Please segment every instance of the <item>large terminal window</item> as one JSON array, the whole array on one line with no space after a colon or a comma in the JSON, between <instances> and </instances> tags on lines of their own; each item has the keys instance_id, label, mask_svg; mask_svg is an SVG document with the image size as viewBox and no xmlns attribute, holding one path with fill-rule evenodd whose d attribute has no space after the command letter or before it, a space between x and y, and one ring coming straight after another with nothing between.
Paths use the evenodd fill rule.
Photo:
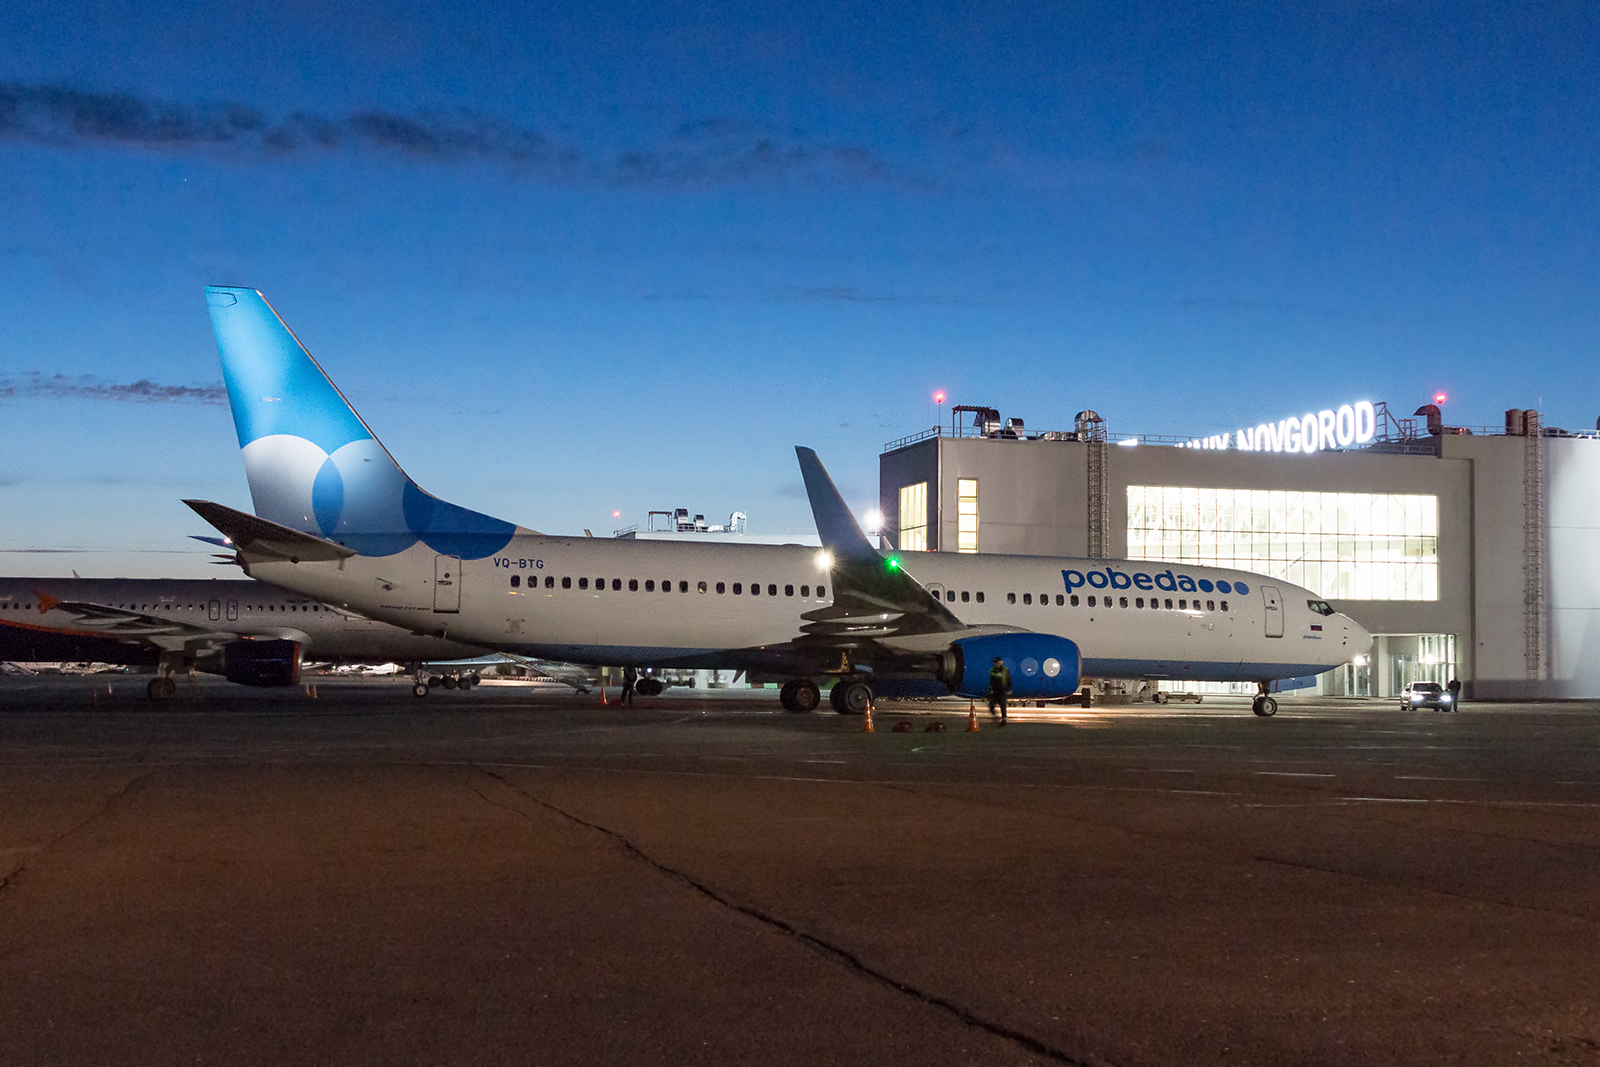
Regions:
<instances>
[{"instance_id":1,"label":"large terminal window","mask_svg":"<svg viewBox=\"0 0 1600 1067\"><path fill-rule=\"evenodd\" d=\"M1217 566L1252 571L1304 586L1320 596L1332 599L1433 601L1438 599L1438 497L1430 495L1330 493L1129 485L1128 490L1128 555L1130 559Z\"/></svg>"},{"instance_id":2,"label":"large terminal window","mask_svg":"<svg viewBox=\"0 0 1600 1067\"><path fill-rule=\"evenodd\" d=\"M899 518L899 551L928 551L927 529L928 525L927 491L929 483L923 482L912 485L904 486L900 489Z\"/></svg>"},{"instance_id":3,"label":"large terminal window","mask_svg":"<svg viewBox=\"0 0 1600 1067\"><path fill-rule=\"evenodd\" d=\"M958 553L978 553L979 514L978 509L978 481L974 479L958 478Z\"/></svg>"}]
</instances>

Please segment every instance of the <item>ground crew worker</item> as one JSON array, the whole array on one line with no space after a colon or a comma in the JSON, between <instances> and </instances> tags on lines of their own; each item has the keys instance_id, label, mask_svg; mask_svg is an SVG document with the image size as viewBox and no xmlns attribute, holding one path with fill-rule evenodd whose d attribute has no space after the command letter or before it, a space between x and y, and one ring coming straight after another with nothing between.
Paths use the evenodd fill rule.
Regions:
<instances>
[{"instance_id":1,"label":"ground crew worker","mask_svg":"<svg viewBox=\"0 0 1600 1067\"><path fill-rule=\"evenodd\" d=\"M638 674L635 666L629 665L624 668L623 675L623 685L621 695L619 699L619 704L625 704L632 706L634 702L635 690Z\"/></svg>"},{"instance_id":2,"label":"ground crew worker","mask_svg":"<svg viewBox=\"0 0 1600 1067\"><path fill-rule=\"evenodd\" d=\"M989 676L989 693L988 698L989 712L993 718L998 704L1000 722L1004 725L1007 718L1007 700L1012 688L1011 674L999 657L995 657Z\"/></svg>"},{"instance_id":3,"label":"ground crew worker","mask_svg":"<svg viewBox=\"0 0 1600 1067\"><path fill-rule=\"evenodd\" d=\"M1452 677L1447 687L1449 693L1451 697L1451 711L1459 711L1460 707L1460 703L1461 683L1458 678Z\"/></svg>"}]
</instances>

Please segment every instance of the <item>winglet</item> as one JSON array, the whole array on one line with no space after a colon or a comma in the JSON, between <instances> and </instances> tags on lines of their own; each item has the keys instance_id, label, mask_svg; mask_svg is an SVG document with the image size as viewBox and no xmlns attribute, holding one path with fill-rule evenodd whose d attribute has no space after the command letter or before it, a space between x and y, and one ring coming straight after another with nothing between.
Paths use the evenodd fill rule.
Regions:
<instances>
[{"instance_id":1,"label":"winglet","mask_svg":"<svg viewBox=\"0 0 1600 1067\"><path fill-rule=\"evenodd\" d=\"M824 548L837 560L878 561L881 556L870 544L814 450L803 446L795 446L817 529Z\"/></svg>"}]
</instances>

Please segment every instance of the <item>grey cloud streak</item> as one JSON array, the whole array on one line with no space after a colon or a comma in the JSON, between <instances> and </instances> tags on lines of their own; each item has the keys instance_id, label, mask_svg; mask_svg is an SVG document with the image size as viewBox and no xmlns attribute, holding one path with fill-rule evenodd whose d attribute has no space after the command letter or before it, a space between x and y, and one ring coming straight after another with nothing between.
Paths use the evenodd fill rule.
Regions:
<instances>
[{"instance_id":1,"label":"grey cloud streak","mask_svg":"<svg viewBox=\"0 0 1600 1067\"><path fill-rule=\"evenodd\" d=\"M172 152L227 148L268 159L340 152L391 156L418 163L490 162L507 165L517 174L563 184L657 187L713 186L792 179L841 184L921 186L864 146L821 142L807 136L740 119L718 118L684 123L657 132L644 143L606 150L565 135L550 136L499 118L466 111L410 114L366 110L335 118L301 110L275 120L255 107L235 102L174 103L123 93L92 92L66 86L0 82L0 139L58 146L136 147L148 151Z\"/></svg>"},{"instance_id":2,"label":"grey cloud streak","mask_svg":"<svg viewBox=\"0 0 1600 1067\"><path fill-rule=\"evenodd\" d=\"M47 377L35 371L16 378L0 378L0 401L29 398L70 399L147 403L163 403L182 402L222 405L228 401L225 387L220 383L201 385L163 385L148 379L141 379L127 383L104 382L91 375L69 377L60 373Z\"/></svg>"}]
</instances>

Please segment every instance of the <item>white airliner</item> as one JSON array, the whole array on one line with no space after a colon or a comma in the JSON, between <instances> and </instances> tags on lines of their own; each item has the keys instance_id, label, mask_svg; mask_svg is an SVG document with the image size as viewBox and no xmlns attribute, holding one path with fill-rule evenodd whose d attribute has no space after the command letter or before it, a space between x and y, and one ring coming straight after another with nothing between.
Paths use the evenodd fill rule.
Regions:
<instances>
[{"instance_id":1,"label":"white airliner","mask_svg":"<svg viewBox=\"0 0 1600 1067\"><path fill-rule=\"evenodd\" d=\"M832 679L830 700L837 711L859 714L876 694L985 693L993 659L1008 666L1017 698L1067 697L1087 677L1258 682L1257 715L1274 714L1269 682L1319 673L1368 651L1368 632L1301 587L1239 571L1110 560L880 552L871 547L812 450L797 449L823 548L688 543L550 536L443 501L412 482L257 290L208 286L206 293L256 514L204 501L186 502L233 541L247 574L404 628L515 654L588 664L735 669L786 678L784 706L809 712L821 702L816 678Z\"/></svg>"},{"instance_id":2,"label":"white airliner","mask_svg":"<svg viewBox=\"0 0 1600 1067\"><path fill-rule=\"evenodd\" d=\"M480 657L485 650L428 634L417 634L256 581L241 580L0 578L0 662L96 662L148 666L159 671L147 686L151 699L171 697L176 688L171 675L193 669L216 674L248 686L298 685L303 657L337 662L397 660L419 664Z\"/></svg>"}]
</instances>

